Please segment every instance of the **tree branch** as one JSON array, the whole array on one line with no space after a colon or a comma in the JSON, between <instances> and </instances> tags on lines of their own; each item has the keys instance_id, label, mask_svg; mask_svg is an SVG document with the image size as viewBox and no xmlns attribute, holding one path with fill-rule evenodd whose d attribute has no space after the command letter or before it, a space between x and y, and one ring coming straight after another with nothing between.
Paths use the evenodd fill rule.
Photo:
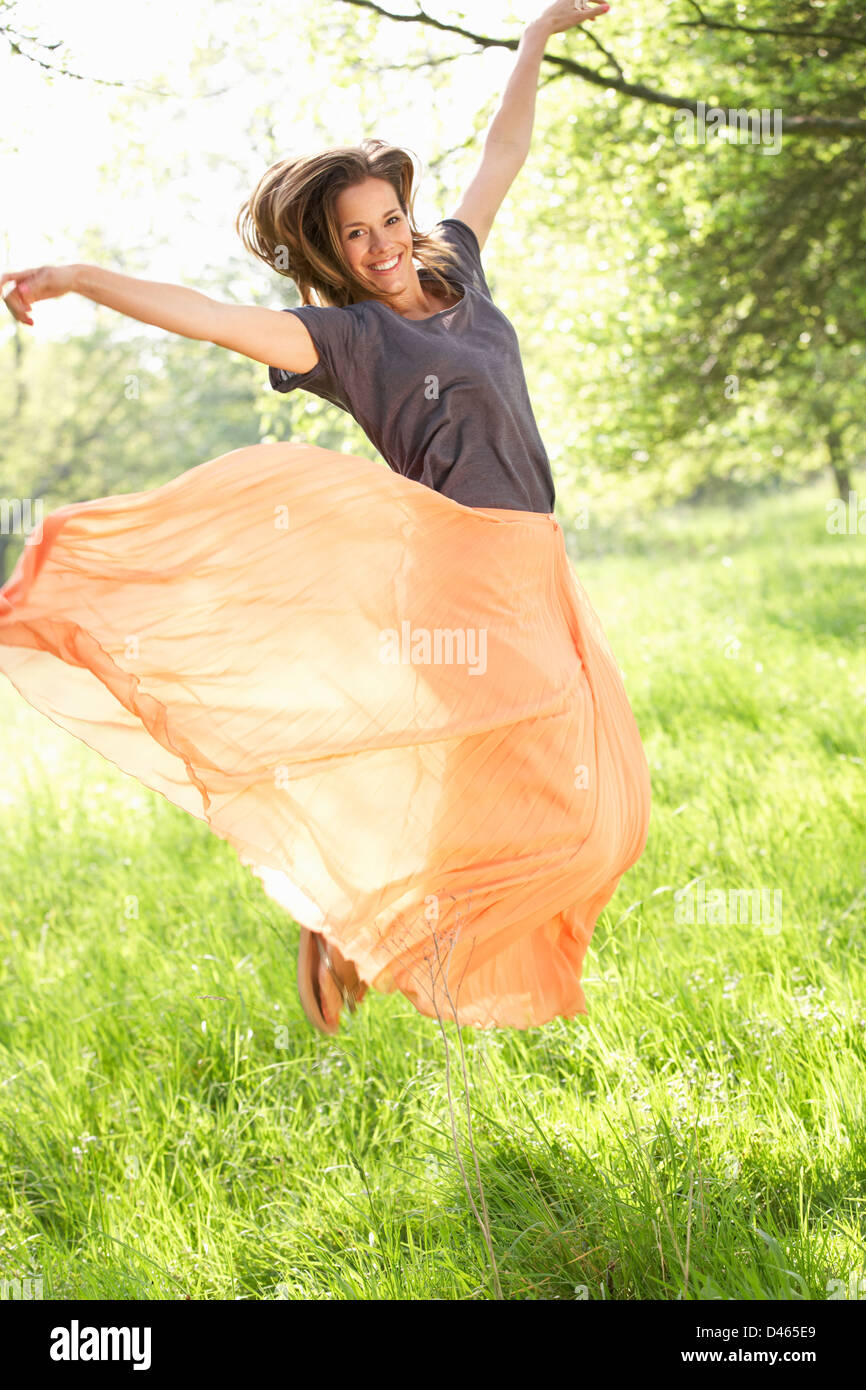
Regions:
<instances>
[{"instance_id":1,"label":"tree branch","mask_svg":"<svg viewBox=\"0 0 866 1390\"><path fill-rule=\"evenodd\" d=\"M698 114L699 100L655 89L645 84L628 82L620 76L610 77L571 58L545 52L544 60L559 67L563 73L568 73L594 85L653 104ZM428 14L419 6L414 14L393 13L373 0L340 0L340 2L369 10L384 18L397 22L419 24L468 39L482 49L502 47L516 52L520 40L499 38L479 34L462 26L438 20ZM866 138L866 119L856 117L804 115L784 117L781 123L784 133L795 135L806 133L825 134L844 134ZM747 103L749 110L753 103Z\"/></svg>"},{"instance_id":2,"label":"tree branch","mask_svg":"<svg viewBox=\"0 0 866 1390\"><path fill-rule=\"evenodd\" d=\"M676 21L672 27L702 27L713 30L724 30L762 36L776 36L847 42L859 47L866 47L866 38L850 33L842 33L833 30L815 31L803 25L774 28L727 23L707 18L695 0L689 0L700 17L696 20Z\"/></svg>"},{"instance_id":3,"label":"tree branch","mask_svg":"<svg viewBox=\"0 0 866 1390\"><path fill-rule=\"evenodd\" d=\"M465 56L459 53L452 53L437 57L431 57L411 63L392 63L373 66L370 70L376 73L382 73L388 71L403 71L412 72L443 65L457 61L460 57Z\"/></svg>"},{"instance_id":4,"label":"tree branch","mask_svg":"<svg viewBox=\"0 0 866 1390\"><path fill-rule=\"evenodd\" d=\"M20 56L50 72L77 80L87 81L97 84L140 91L151 95L177 97L178 93L161 89L154 89L137 82L130 83L120 80L112 80L75 72L57 64L48 62L27 51L21 47L22 43L32 44L50 53L64 45L62 41L50 44L44 42L33 36L23 34L7 26L0 26L0 36L7 38L13 56ZM230 89L225 88L202 94L205 98L223 94Z\"/></svg>"}]
</instances>

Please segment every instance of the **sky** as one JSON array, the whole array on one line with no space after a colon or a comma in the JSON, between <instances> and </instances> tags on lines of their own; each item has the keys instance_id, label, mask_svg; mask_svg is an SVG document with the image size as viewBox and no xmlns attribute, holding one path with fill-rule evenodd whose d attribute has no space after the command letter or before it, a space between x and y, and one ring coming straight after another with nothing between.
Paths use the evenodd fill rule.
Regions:
<instances>
[{"instance_id":1,"label":"sky","mask_svg":"<svg viewBox=\"0 0 866 1390\"><path fill-rule=\"evenodd\" d=\"M207 288L196 279L203 269L245 255L232 225L239 205L270 161L251 150L248 130L272 124L283 155L320 148L371 133L381 101L383 135L429 159L466 139L484 102L503 89L515 57L505 49L472 56L452 66L454 86L451 98L432 97L422 75L371 77L361 93L351 84L337 85L328 59L315 50L315 34L299 39L297 18L309 24L309 3L262 0L253 8L236 0L143 0L74 0L21 0L2 20L49 43L64 40L63 54L26 49L74 72L173 93L135 97L123 89L56 75L49 80L37 65L0 47L0 261L4 269L95 260L86 239L98 229L125 260L110 265L131 274ZM34 306L35 329L51 337L85 327L93 305L75 296ZM508 20L509 7L494 0L471 0L469 27L518 37L521 21ZM387 26L370 60L385 62L401 58L409 26ZM321 0L315 11L316 24L367 23L363 10ZM418 221L434 221L452 211L427 204L421 192ZM262 290L268 284L268 270L250 259L250 283ZM430 2L428 13L452 17L457 7ZM245 48L266 67L250 74L244 62ZM388 8L410 13L413 0L389 0ZM535 16L541 5L517 5L524 22ZM207 54L208 68L191 71L197 54ZM468 50L465 40L444 41ZM212 96L196 96L201 84ZM171 179L153 181L167 169Z\"/></svg>"}]
</instances>

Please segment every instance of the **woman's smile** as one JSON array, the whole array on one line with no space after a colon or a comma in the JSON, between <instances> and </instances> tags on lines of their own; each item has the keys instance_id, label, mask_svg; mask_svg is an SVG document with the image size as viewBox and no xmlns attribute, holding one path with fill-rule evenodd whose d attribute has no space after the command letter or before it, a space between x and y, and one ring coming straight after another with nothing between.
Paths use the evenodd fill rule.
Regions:
<instances>
[{"instance_id":1,"label":"woman's smile","mask_svg":"<svg viewBox=\"0 0 866 1390\"><path fill-rule=\"evenodd\" d=\"M389 274L398 269L403 257L402 251L389 259L380 261L370 265L368 269L377 274Z\"/></svg>"}]
</instances>

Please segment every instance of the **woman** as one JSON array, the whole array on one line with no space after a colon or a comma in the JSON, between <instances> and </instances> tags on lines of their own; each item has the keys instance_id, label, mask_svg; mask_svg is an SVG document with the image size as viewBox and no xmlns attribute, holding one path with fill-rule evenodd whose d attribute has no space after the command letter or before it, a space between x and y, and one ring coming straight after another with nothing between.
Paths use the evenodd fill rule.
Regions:
<instances>
[{"instance_id":1,"label":"woman","mask_svg":"<svg viewBox=\"0 0 866 1390\"><path fill-rule=\"evenodd\" d=\"M254 445L208 461L155 490L62 507L48 516L0 594L0 668L35 707L225 838L301 928L298 981L306 1017L323 1032L337 1032L342 1004L353 1010L368 988L405 993L422 1013L474 1026L530 1027L586 1011L579 975L597 916L645 845L651 800L647 763L614 657L585 593L571 570L557 522L549 462L533 416L514 329L492 301L480 257L497 211L529 151L540 62L548 39L608 10L556 0L522 34L515 68L486 139L481 164L457 209L426 237L414 225L411 156L377 141L280 163L268 170L237 218L246 247L298 284L303 304L287 311L224 305L191 290L81 265L8 272L6 307L28 325L32 303L70 291L182 336L215 343L267 365L275 390L306 388L352 413L390 466L302 444Z\"/></svg>"}]
</instances>

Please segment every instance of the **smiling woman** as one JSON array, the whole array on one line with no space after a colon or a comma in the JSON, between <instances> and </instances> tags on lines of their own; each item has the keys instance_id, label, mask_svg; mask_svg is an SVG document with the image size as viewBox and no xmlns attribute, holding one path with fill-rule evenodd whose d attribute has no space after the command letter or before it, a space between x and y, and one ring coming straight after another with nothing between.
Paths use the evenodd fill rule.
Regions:
<instances>
[{"instance_id":1,"label":"smiling woman","mask_svg":"<svg viewBox=\"0 0 866 1390\"><path fill-rule=\"evenodd\" d=\"M513 72L472 181L453 215L422 234L413 219L414 166L409 152L375 140L273 165L240 211L237 227L248 250L296 284L302 305L284 311L223 304L183 287L138 280L93 266L43 267L4 274L9 312L31 326L31 304L72 290L144 322L231 349L267 365L274 390L305 388L353 415L389 465L302 444L255 444L201 464L157 490L72 504L48 515L0 593L0 668L33 706L228 840L271 895L300 922L299 989L308 1020L328 1033L369 988L403 992L422 1013L477 1027L530 1027L585 1011L581 967L599 913L645 844L651 802L647 763L615 658L565 552L548 458L530 402L516 332L492 298L480 255L494 217L528 153L539 68L548 38L605 11L556 0L522 35Z\"/></svg>"},{"instance_id":2,"label":"smiling woman","mask_svg":"<svg viewBox=\"0 0 866 1390\"><path fill-rule=\"evenodd\" d=\"M237 228L245 247L274 270L294 281L304 305L343 307L377 298L400 312L406 303L406 287L415 292L411 307L424 309L412 263L416 260L428 271L443 297L452 292L444 274L457 258L436 236L421 234L414 221L415 171L411 155L380 140L365 140L360 147L346 147L276 163L264 175L238 215ZM395 269L382 270L383 264L397 258Z\"/></svg>"}]
</instances>

